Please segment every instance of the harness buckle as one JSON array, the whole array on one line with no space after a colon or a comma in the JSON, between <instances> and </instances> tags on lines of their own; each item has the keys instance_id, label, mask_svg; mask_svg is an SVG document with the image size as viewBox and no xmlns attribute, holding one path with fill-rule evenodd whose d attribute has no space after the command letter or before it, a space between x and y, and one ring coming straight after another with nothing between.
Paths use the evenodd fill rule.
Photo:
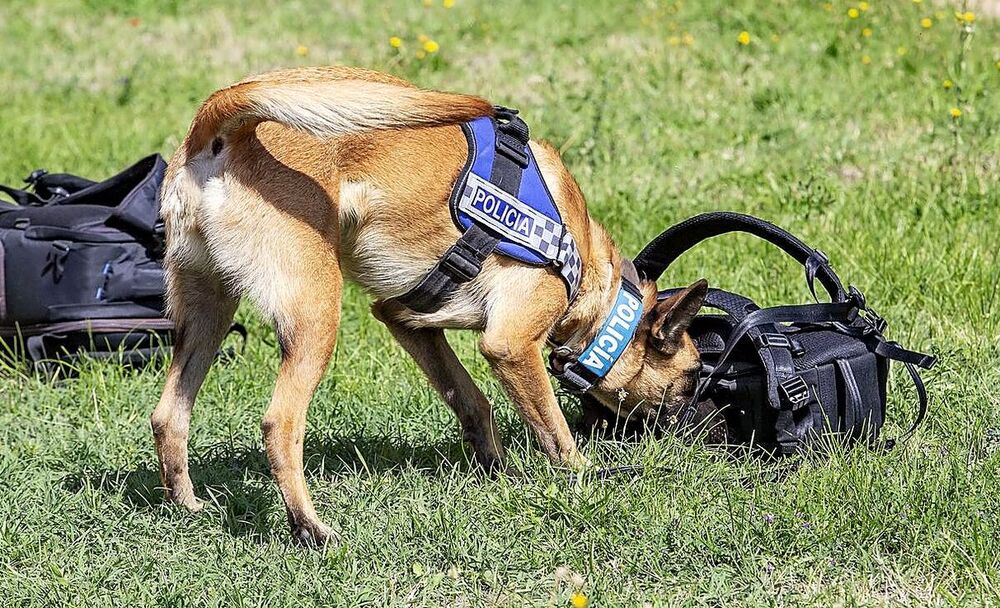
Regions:
<instances>
[{"instance_id":1,"label":"harness buckle","mask_svg":"<svg viewBox=\"0 0 1000 608\"><path fill-rule=\"evenodd\" d=\"M501 127L497 129L496 150L517 164L520 168L525 169L528 165L529 159L519 141L515 137L503 132ZM514 140L515 144L508 140Z\"/></svg>"},{"instance_id":2,"label":"harness buckle","mask_svg":"<svg viewBox=\"0 0 1000 608\"><path fill-rule=\"evenodd\" d=\"M440 269L446 272L459 282L468 282L475 278L481 271L481 263L473 257L469 257L467 249L461 246L462 242L460 241L448 249L442 257L439 263Z\"/></svg>"},{"instance_id":3,"label":"harness buckle","mask_svg":"<svg viewBox=\"0 0 1000 608\"><path fill-rule=\"evenodd\" d=\"M799 376L795 375L783 381L779 385L788 401L791 403L793 410L798 409L809 401L811 395L808 384Z\"/></svg>"}]
</instances>

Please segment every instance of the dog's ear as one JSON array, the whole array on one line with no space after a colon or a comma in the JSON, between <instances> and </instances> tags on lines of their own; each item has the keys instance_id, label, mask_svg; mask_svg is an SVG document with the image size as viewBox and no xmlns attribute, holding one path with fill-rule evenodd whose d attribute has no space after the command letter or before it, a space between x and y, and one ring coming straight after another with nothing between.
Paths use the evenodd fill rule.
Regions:
<instances>
[{"instance_id":1,"label":"dog's ear","mask_svg":"<svg viewBox=\"0 0 1000 608\"><path fill-rule=\"evenodd\" d=\"M682 337L703 304L709 286L705 279L701 279L676 294L657 303L651 314L652 320L649 337L650 344L656 349L664 354L669 355L675 353L681 345Z\"/></svg>"}]
</instances>

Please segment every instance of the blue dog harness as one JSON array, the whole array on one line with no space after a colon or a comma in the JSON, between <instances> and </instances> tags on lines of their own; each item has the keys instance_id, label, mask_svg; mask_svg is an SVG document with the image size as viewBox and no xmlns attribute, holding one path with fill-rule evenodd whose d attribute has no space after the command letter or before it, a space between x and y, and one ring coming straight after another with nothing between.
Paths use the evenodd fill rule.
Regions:
<instances>
[{"instance_id":1,"label":"blue dog harness","mask_svg":"<svg viewBox=\"0 0 1000 608\"><path fill-rule=\"evenodd\" d=\"M511 109L497 107L496 118L483 117L461 125L469 147L468 159L455 184L450 200L452 218L463 234L416 286L396 299L412 311L426 313L438 310L455 290L478 275L486 258L495 252L533 266L553 266L564 281L570 301L575 297L581 280L582 264L574 239L563 223L555 202L544 181L528 144L529 136L527 125Z\"/></svg>"},{"instance_id":2,"label":"blue dog harness","mask_svg":"<svg viewBox=\"0 0 1000 608\"><path fill-rule=\"evenodd\" d=\"M482 117L461 125L468 144L468 158L455 184L450 200L452 218L463 234L416 286L395 299L414 312L429 313L438 310L452 293L478 275L486 258L495 252L529 265L554 267L564 282L570 302L576 297L582 276L582 262L575 241L563 222L555 202L544 181L530 147L528 129L515 110L496 107L496 118ZM552 359L551 372L565 385L576 391L586 391L606 375L631 341L642 317L642 300L637 287L638 281L633 269L631 282L624 277L611 312L596 336L580 355L559 365Z\"/></svg>"}]
</instances>

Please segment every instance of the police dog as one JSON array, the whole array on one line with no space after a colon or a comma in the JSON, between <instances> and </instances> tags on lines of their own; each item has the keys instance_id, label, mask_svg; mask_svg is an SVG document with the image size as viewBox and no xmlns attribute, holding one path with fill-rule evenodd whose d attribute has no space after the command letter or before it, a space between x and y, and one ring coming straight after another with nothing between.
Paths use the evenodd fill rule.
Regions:
<instances>
[{"instance_id":1,"label":"police dog","mask_svg":"<svg viewBox=\"0 0 1000 608\"><path fill-rule=\"evenodd\" d=\"M445 327L481 331L480 350L550 461L579 470L590 463L579 452L555 397L542 354L548 340L579 350L595 335L615 299L624 261L604 229L589 216L582 192L551 145L532 141L530 147L584 262L578 295L570 303L564 284L552 268L531 267L496 254L489 257L480 275L462 287L436 312L420 315L390 301L415 285L460 235L449 213L448 196L469 154L459 123L494 114L493 105L478 97L420 89L392 76L353 68L331 67L279 71L250 78L213 93L199 110L184 141L171 160L161 194L167 237L166 261L168 310L177 327L175 350L161 399L150 418L167 499L191 509L201 508L189 477L187 447L191 408L242 296L252 301L275 326L281 353L280 371L261 425L270 467L280 489L294 538L307 544L324 544L334 533L317 517L303 473L303 446L307 408L335 347L344 278L358 282L375 300L371 310L420 367L446 404L454 410L478 463L490 470L501 467L505 453L489 404L444 338ZM686 330L707 292L704 280L659 303L654 283L642 283L643 320L627 350L592 394L612 410L648 415L677 409L693 392L700 358Z\"/></svg>"}]
</instances>

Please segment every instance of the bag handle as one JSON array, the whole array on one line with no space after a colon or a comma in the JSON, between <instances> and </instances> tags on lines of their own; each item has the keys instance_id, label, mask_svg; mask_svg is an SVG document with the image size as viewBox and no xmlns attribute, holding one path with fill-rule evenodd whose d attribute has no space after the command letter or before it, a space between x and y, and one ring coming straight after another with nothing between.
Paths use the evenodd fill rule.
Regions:
<instances>
[{"instance_id":1,"label":"bag handle","mask_svg":"<svg viewBox=\"0 0 1000 608\"><path fill-rule=\"evenodd\" d=\"M650 242L635 259L634 264L642 277L655 281L682 254L707 239L733 232L742 232L754 235L780 248L806 268L807 281L815 298L814 281L817 277L829 294L833 303L847 300L847 292L823 253L808 246L799 239L778 226L750 215L733 212L711 212L695 216L671 227Z\"/></svg>"}]
</instances>

